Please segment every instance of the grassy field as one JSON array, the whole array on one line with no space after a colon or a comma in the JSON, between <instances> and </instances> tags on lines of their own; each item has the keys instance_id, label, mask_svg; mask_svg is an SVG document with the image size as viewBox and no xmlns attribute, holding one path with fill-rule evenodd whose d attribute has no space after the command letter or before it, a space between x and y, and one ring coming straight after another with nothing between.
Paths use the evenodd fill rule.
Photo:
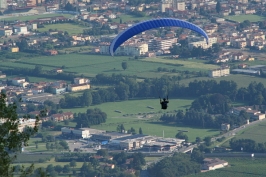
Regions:
<instances>
[{"instance_id":1,"label":"grassy field","mask_svg":"<svg viewBox=\"0 0 266 177\"><path fill-rule=\"evenodd\" d=\"M131 114L135 114L131 116L135 118L136 118L137 114L140 113L146 113L153 112L158 113L159 111L161 112L159 101L159 99L147 99L143 100L134 100L118 102L112 102L104 103L100 105L92 106L90 106L89 109L98 108L107 113L108 118L121 118L125 117L122 115L126 114L130 115ZM170 99L169 107L168 107L167 111L172 111L180 109L184 109L190 107L191 103L194 100L190 99ZM68 111L72 111L74 113L85 112L88 108L84 107L86 108L63 109L64 112ZM123 113L118 113L114 110L118 110L122 112ZM154 108L154 109L149 108L146 106L150 106Z\"/></svg>"},{"instance_id":2,"label":"grassy field","mask_svg":"<svg viewBox=\"0 0 266 177\"><path fill-rule=\"evenodd\" d=\"M65 24L54 24L44 25L44 28L38 28L38 31L41 32L45 32L49 31L49 29L55 30L55 29L59 31L59 30L62 31L66 31L70 34L68 35L81 34L82 34L84 29L86 29L86 28L81 26L68 23L63 23Z\"/></svg>"},{"instance_id":3,"label":"grassy field","mask_svg":"<svg viewBox=\"0 0 266 177\"><path fill-rule=\"evenodd\" d=\"M143 133L144 134L145 134L153 136L163 137L163 131L164 133L164 137L167 137L174 138L176 134L177 134L179 130L188 131L188 132L184 133L188 136L189 140L189 142L194 142L196 138L197 137L204 138L204 137L217 135L219 134L219 130L207 129L196 128L173 124L163 124L162 122L152 121L148 121L150 120L143 121L139 120L139 121L136 120L132 122L126 122L126 121L123 123L126 130L128 130L132 127L138 132L138 131L141 126ZM94 126L92 126L92 128L106 130L112 131L116 131L116 129L118 124L111 124L105 123L100 125Z\"/></svg>"},{"instance_id":4,"label":"grassy field","mask_svg":"<svg viewBox=\"0 0 266 177\"><path fill-rule=\"evenodd\" d=\"M221 80L225 80L230 81L232 80L236 82L238 86L238 88L243 87L247 87L250 83L254 81L258 83L260 82L266 86L266 79L264 78L257 77L253 76L238 74L231 74L231 75L224 77L214 78L204 77L200 77L188 79L184 79L180 81L180 84L183 84L188 85L188 83L193 81L196 80L217 80L215 81L220 82Z\"/></svg>"},{"instance_id":5,"label":"grassy field","mask_svg":"<svg viewBox=\"0 0 266 177\"><path fill-rule=\"evenodd\" d=\"M190 60L186 61L180 60L172 60L157 58L151 58L136 60L129 60L127 56L119 56L113 57L101 55L90 55L82 53L76 53L74 54L51 56L45 56L33 58L23 59L17 62L5 61L2 66L5 67L10 67L17 68L15 67L33 68L37 65L42 65L44 70L50 70L56 67L61 67L64 65L66 68L63 70L67 72L72 72L76 73L83 74L88 77L94 77L96 74L101 73L111 74L114 73L118 74L120 73L128 75L136 75L139 77L147 77L149 78L160 77L163 75L178 75L178 73L164 72L157 72L158 67L166 68L170 70L174 69L182 71L186 70L193 71L206 71L209 69L213 69L218 67L214 65L206 65L200 60ZM125 71L122 69L121 64L123 61L127 61L128 67ZM173 64L182 64L185 66L176 66Z\"/></svg>"},{"instance_id":6,"label":"grassy field","mask_svg":"<svg viewBox=\"0 0 266 177\"><path fill-rule=\"evenodd\" d=\"M28 76L28 77L31 83L32 82L42 82L40 81L45 82L51 82L49 81L53 82L51 81L56 81L56 79L51 79L47 78L37 77Z\"/></svg>"},{"instance_id":7,"label":"grassy field","mask_svg":"<svg viewBox=\"0 0 266 177\"><path fill-rule=\"evenodd\" d=\"M111 20L114 22L115 22L119 23L121 18L123 23L125 22L132 21L136 21L137 20L142 21L147 20L152 18L148 16L142 17L138 17L130 15L121 15L120 18L114 19Z\"/></svg>"},{"instance_id":8,"label":"grassy field","mask_svg":"<svg viewBox=\"0 0 266 177\"><path fill-rule=\"evenodd\" d=\"M265 165L266 161L266 158L237 158L233 157L235 158L220 158L227 161L228 161L230 166L225 168L218 169L216 170L203 173L196 174L185 176L188 177L195 177L193 176L200 177L265 177L266 171Z\"/></svg>"},{"instance_id":9,"label":"grassy field","mask_svg":"<svg viewBox=\"0 0 266 177\"><path fill-rule=\"evenodd\" d=\"M40 18L54 17L57 16L63 16L67 18L74 16L70 14L43 14L41 15L37 15L21 16L16 16L18 17L10 16L11 17L7 16L2 16L0 17L0 21L4 20L7 21L12 21L16 20L25 21L32 20Z\"/></svg>"},{"instance_id":10,"label":"grassy field","mask_svg":"<svg viewBox=\"0 0 266 177\"><path fill-rule=\"evenodd\" d=\"M120 56L113 57L101 55L90 55L82 53L74 54L63 55L51 56L47 56L25 59L19 60L23 62L20 67L26 67L33 68L37 65L42 65L44 70L48 69L49 70L56 67L60 67L65 65L66 69L63 70L67 72L72 72L76 73L83 74L88 77L94 77L96 74L101 73L111 74L114 73L118 74L120 73L128 75L136 75L140 77L160 77L163 75L174 75L172 74L178 75L178 73L157 72L157 68L161 67L170 70L174 69L181 70L196 70L190 67L190 61L187 61L186 64L187 67L179 67L171 65L165 63L153 62L153 63L143 60L129 60L127 56L123 56L119 57ZM21 64L18 62L12 62L6 61L3 66L8 67L17 67ZM121 64L123 61L127 61L129 67L125 71L122 69ZM191 60L191 65L197 66L196 65L197 62Z\"/></svg>"},{"instance_id":11,"label":"grassy field","mask_svg":"<svg viewBox=\"0 0 266 177\"><path fill-rule=\"evenodd\" d=\"M43 163L44 162L40 163L36 162L38 161L37 159L34 163L34 169L37 169L41 167L45 168L49 165L52 164L54 166L59 165L63 167L65 165L69 165L69 162L55 162L54 158L51 158L51 160ZM71 172L68 174L62 174L64 173L59 174L58 176L66 177L70 176L69 174L73 174L72 173L72 169L78 170L82 167L83 163L84 162L76 162L76 167L74 168L71 167ZM24 167L28 167L32 164L30 163L20 163L18 160L18 163L15 163L13 164L14 166L19 165L23 165ZM34 156L30 156L31 159L33 157L34 160ZM44 157L43 159L45 159Z\"/></svg>"},{"instance_id":12,"label":"grassy field","mask_svg":"<svg viewBox=\"0 0 266 177\"><path fill-rule=\"evenodd\" d=\"M198 71L206 71L211 69L215 69L219 67L217 65L209 64L204 64L202 60L173 60L169 59L155 58L146 58L141 60L144 61L158 63L171 64L175 65L179 64L184 65L177 68L175 69L179 70L183 70Z\"/></svg>"},{"instance_id":13,"label":"grassy field","mask_svg":"<svg viewBox=\"0 0 266 177\"><path fill-rule=\"evenodd\" d=\"M227 16L226 19L227 19L239 22L243 22L245 20L249 20L251 22L256 22L265 20L265 17L259 16L260 15L255 15L249 14L251 15L243 15Z\"/></svg>"}]
</instances>

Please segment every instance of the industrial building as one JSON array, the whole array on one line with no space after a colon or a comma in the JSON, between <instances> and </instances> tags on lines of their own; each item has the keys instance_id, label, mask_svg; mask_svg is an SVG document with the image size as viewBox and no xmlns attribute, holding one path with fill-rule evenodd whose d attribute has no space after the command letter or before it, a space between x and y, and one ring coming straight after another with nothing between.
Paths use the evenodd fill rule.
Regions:
<instances>
[{"instance_id":1,"label":"industrial building","mask_svg":"<svg viewBox=\"0 0 266 177\"><path fill-rule=\"evenodd\" d=\"M181 139L171 138L163 138L140 134L133 134L135 135L125 133L113 132L107 132L103 130L100 130L88 128L84 128L76 129L64 127L62 129L61 127L62 134L65 135L78 138L88 138L93 141L94 141L99 144L103 145L107 145L106 148L125 150L134 150L138 149L146 151L171 151L176 148L181 146L182 144L185 140Z\"/></svg>"}]
</instances>

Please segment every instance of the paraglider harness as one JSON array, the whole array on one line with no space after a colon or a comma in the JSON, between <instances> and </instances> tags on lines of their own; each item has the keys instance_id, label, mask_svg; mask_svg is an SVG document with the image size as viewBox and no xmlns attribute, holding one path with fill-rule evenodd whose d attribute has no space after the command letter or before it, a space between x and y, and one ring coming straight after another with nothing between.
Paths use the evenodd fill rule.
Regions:
<instances>
[{"instance_id":1,"label":"paraglider harness","mask_svg":"<svg viewBox=\"0 0 266 177\"><path fill-rule=\"evenodd\" d=\"M159 97L160 99L161 109L167 109L168 105L167 105L169 102L168 97L167 95L167 99L165 98L164 97L162 102L161 97Z\"/></svg>"}]
</instances>

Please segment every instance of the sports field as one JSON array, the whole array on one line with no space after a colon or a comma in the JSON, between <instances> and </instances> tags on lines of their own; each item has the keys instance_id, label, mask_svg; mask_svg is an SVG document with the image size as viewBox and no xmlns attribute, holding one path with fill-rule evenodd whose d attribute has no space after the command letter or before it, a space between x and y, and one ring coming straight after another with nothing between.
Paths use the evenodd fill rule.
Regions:
<instances>
[{"instance_id":1,"label":"sports field","mask_svg":"<svg viewBox=\"0 0 266 177\"><path fill-rule=\"evenodd\" d=\"M229 162L229 166L224 168L214 170L207 172L184 176L187 177L264 177L266 173L265 162L266 164L266 158L245 158L236 157L232 158L220 158Z\"/></svg>"},{"instance_id":2,"label":"sports field","mask_svg":"<svg viewBox=\"0 0 266 177\"><path fill-rule=\"evenodd\" d=\"M249 20L251 22L256 22L265 20L265 17L262 16L249 14L250 15L241 15L227 16L226 19L233 20L233 21L242 22L246 20Z\"/></svg>"},{"instance_id":3,"label":"sports field","mask_svg":"<svg viewBox=\"0 0 266 177\"><path fill-rule=\"evenodd\" d=\"M37 30L40 32L45 32L49 31L49 29L55 30L55 29L59 31L67 31L69 35L80 34L82 34L84 29L86 29L86 27L81 26L72 24L70 23L64 23L62 24L54 24L44 25L44 28L38 28Z\"/></svg>"},{"instance_id":4,"label":"sports field","mask_svg":"<svg viewBox=\"0 0 266 177\"><path fill-rule=\"evenodd\" d=\"M46 14L36 15L20 16L0 16L0 21L3 20L8 21L12 21L16 20L25 21L32 20L40 18L54 17L57 16L63 16L67 18L74 16L70 14L58 14L54 13L52 14Z\"/></svg>"}]
</instances>

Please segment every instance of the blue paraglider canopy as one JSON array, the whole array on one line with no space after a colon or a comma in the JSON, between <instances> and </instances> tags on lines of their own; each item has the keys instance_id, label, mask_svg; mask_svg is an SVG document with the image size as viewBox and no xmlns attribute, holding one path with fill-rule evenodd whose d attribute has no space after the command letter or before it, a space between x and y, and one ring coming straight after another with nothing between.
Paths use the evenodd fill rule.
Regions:
<instances>
[{"instance_id":1,"label":"blue paraglider canopy","mask_svg":"<svg viewBox=\"0 0 266 177\"><path fill-rule=\"evenodd\" d=\"M204 30L199 27L198 26L186 21L172 18L162 18L158 19L154 19L141 22L134 25L122 32L117 36L115 37L110 46L109 49L110 54L113 56L117 48L127 40L135 35L136 35L144 31L149 30L154 28L165 27L180 27L189 29L198 33L205 37L206 39L207 45L208 43L208 36Z\"/></svg>"}]
</instances>

